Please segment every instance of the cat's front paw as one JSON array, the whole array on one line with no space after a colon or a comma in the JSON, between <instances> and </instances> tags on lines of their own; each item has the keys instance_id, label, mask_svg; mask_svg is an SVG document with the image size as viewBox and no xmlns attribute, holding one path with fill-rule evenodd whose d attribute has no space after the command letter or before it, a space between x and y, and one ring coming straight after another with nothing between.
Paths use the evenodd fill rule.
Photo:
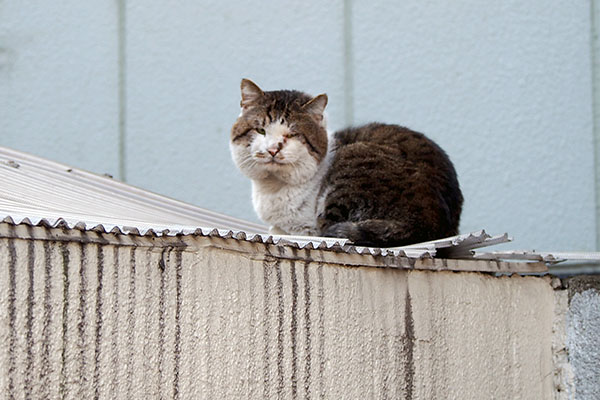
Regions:
<instances>
[{"instance_id":1,"label":"cat's front paw","mask_svg":"<svg viewBox=\"0 0 600 400\"><path fill-rule=\"evenodd\" d=\"M350 222L342 222L331 225L322 231L322 236L328 237L343 238L353 241L359 236L359 230L356 223Z\"/></svg>"},{"instance_id":2,"label":"cat's front paw","mask_svg":"<svg viewBox=\"0 0 600 400\"><path fill-rule=\"evenodd\" d=\"M288 235L288 233L277 226L271 226L269 229L269 234L274 235Z\"/></svg>"}]
</instances>

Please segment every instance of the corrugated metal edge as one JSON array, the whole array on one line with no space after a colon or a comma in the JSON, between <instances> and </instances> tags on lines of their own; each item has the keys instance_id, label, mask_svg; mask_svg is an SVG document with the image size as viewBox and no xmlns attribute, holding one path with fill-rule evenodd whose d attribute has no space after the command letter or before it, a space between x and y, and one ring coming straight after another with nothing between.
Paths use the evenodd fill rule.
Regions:
<instances>
[{"instance_id":1,"label":"corrugated metal edge","mask_svg":"<svg viewBox=\"0 0 600 400\"><path fill-rule=\"evenodd\" d=\"M257 243L291 246L297 249L318 249L362 255L384 256L398 256L412 258L432 258L435 254L435 250L413 248L401 249L403 248L388 249L352 246L347 243L347 239L316 237L302 237L279 235L270 235L223 229L200 227L172 226L150 226L141 223L136 226L132 226L112 224L88 223L80 221L72 221L62 218L53 219L18 216L0 216L0 222L12 225L24 225L36 227L71 229L81 231L92 231L98 233L107 233L151 237L200 236L215 237L242 240Z\"/></svg>"},{"instance_id":2,"label":"corrugated metal edge","mask_svg":"<svg viewBox=\"0 0 600 400\"><path fill-rule=\"evenodd\" d=\"M123 233L120 227L115 227L107 232L104 226L91 227L79 222L74 226L63 220L53 225L43 221L35 225L27 219L16 225L13 220L7 218L5 222L0 222L0 239L17 240L36 240L58 242L74 242L78 243L155 248L180 248L185 251L195 252L203 248L211 248L235 252L255 260L269 261L274 259L307 260L350 267L384 268L437 271L478 272L508 274L542 274L548 271L546 264L539 262L510 262L499 260L454 259L434 258L427 252L411 253L398 251L396 255L386 249L376 249L362 248L335 243L329 247L323 241L316 247L309 241L301 249L301 244L270 236L265 240L258 235L235 234L233 231L221 232L215 229L204 232L200 229L190 234L180 234L148 230L144 236L138 234L139 230L130 230Z\"/></svg>"},{"instance_id":3,"label":"corrugated metal edge","mask_svg":"<svg viewBox=\"0 0 600 400\"><path fill-rule=\"evenodd\" d=\"M525 251L493 251L491 252L475 252L472 257L476 259L489 260L512 260L535 261L540 261L550 264L554 264L565 261L583 261L600 263L600 253L596 252L547 252Z\"/></svg>"},{"instance_id":4,"label":"corrugated metal edge","mask_svg":"<svg viewBox=\"0 0 600 400\"><path fill-rule=\"evenodd\" d=\"M232 239L261 244L283 246L301 250L323 250L359 256L390 257L405 257L411 259L450 259L497 262L520 263L514 272L540 272L540 268L533 265L539 263L551 265L567 260L582 260L600 263L600 253L576 253L520 251L476 252L473 249L505 243L511 240L507 234L492 236L482 230L447 238L403 247L389 248L378 248L355 246L349 244L347 239L318 237L275 235L252 233L236 230L201 227L149 225L145 223L134 223L134 225L125 225L76 221L60 218L53 219L18 216L0 216L0 222L15 226L22 225L36 227L67 229L85 232L106 233L149 238L156 237L199 236L227 239ZM534 271L527 271L528 267L521 265L529 263ZM481 271L493 270L485 266Z\"/></svg>"},{"instance_id":5,"label":"corrugated metal edge","mask_svg":"<svg viewBox=\"0 0 600 400\"><path fill-rule=\"evenodd\" d=\"M427 242L420 243L403 247L393 248L405 250L410 249L430 249L439 253L445 257L452 258L471 258L473 249L477 248L486 247L509 242L513 240L505 233L501 235L493 236L489 235L484 229L479 231L473 232Z\"/></svg>"}]
</instances>

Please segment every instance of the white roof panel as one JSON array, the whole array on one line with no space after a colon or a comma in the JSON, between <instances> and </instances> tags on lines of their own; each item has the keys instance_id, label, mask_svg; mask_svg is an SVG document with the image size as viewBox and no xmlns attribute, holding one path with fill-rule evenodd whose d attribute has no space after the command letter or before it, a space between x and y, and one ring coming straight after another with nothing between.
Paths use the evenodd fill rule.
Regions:
<instances>
[{"instance_id":1,"label":"white roof panel","mask_svg":"<svg viewBox=\"0 0 600 400\"><path fill-rule=\"evenodd\" d=\"M159 230L179 226L207 227L238 230L255 233L268 231L265 226L214 212L160 195L123 183L106 176L99 175L0 146L0 210L2 217L11 216L15 219L25 217L54 220L61 218L70 221L83 221L90 225L106 224L145 227L153 227Z\"/></svg>"}]
</instances>

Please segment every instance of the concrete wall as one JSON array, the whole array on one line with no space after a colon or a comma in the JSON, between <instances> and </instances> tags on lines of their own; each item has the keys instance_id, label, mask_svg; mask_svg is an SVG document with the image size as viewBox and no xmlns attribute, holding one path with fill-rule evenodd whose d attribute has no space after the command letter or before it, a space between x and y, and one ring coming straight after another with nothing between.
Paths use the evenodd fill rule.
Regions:
<instances>
[{"instance_id":1,"label":"concrete wall","mask_svg":"<svg viewBox=\"0 0 600 400\"><path fill-rule=\"evenodd\" d=\"M567 343L574 374L574 385L576 389L576 399L582 399L591 400L600 398L600 275L594 276L583 276L571 278L566 282L569 296L569 309L567 315Z\"/></svg>"},{"instance_id":2,"label":"concrete wall","mask_svg":"<svg viewBox=\"0 0 600 400\"><path fill-rule=\"evenodd\" d=\"M553 290L549 279L537 277L497 277L481 273L355 267L312 261L318 258L319 250L296 252L294 258L281 258L278 246L247 243L236 251L238 240L200 237L149 238L21 227L0 238L0 391L5 397L64 398L329 398L477 399L490 398L550 399L565 394L564 385L579 390L580 381L561 373L572 369L568 358L561 365L555 360L579 342L561 340L566 329L566 310L555 305L556 293L567 295L564 289ZM592 327L598 317L583 311L576 319ZM598 349L586 341L578 358ZM586 364L586 376L599 373L597 365ZM598 384L586 381L583 385L596 393ZM569 337L581 329L569 324Z\"/></svg>"},{"instance_id":3,"label":"concrete wall","mask_svg":"<svg viewBox=\"0 0 600 400\"><path fill-rule=\"evenodd\" d=\"M492 232L509 232L518 239L519 247L543 250L592 250L596 248L596 205L592 87L592 32L596 32L590 2L499 2L495 4L470 2L364 1L283 3L270 1L253 4L240 2L186 1L167 6L157 1L136 2L68 1L59 4L4 2L0 3L0 143L102 173L107 172L136 185L241 218L255 218L250 204L249 183L235 170L228 153L228 131L238 112L240 77L250 77L267 89L298 88L312 93L327 92L330 97L329 112L332 129L373 120L399 123L427 133L445 147L456 164L466 199L462 231L485 228Z\"/></svg>"}]
</instances>

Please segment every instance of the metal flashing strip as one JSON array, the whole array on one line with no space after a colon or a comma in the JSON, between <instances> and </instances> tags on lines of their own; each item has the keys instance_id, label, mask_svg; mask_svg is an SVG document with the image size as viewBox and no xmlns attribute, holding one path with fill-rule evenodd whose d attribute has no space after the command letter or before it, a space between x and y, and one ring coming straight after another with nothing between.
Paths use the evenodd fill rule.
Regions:
<instances>
[{"instance_id":1,"label":"metal flashing strip","mask_svg":"<svg viewBox=\"0 0 600 400\"><path fill-rule=\"evenodd\" d=\"M404 250L409 249L429 249L437 253L438 252L449 258L470 258L473 254L472 250L478 248L491 246L512 241L506 232L503 235L491 236L484 230L478 231L441 239L412 245L395 248Z\"/></svg>"},{"instance_id":2,"label":"metal flashing strip","mask_svg":"<svg viewBox=\"0 0 600 400\"><path fill-rule=\"evenodd\" d=\"M486 260L512 260L535 261L544 262L550 264L554 264L565 261L580 261L594 263L600 263L600 252L547 252L525 251L495 251L491 252L475 252L472 258Z\"/></svg>"}]
</instances>

